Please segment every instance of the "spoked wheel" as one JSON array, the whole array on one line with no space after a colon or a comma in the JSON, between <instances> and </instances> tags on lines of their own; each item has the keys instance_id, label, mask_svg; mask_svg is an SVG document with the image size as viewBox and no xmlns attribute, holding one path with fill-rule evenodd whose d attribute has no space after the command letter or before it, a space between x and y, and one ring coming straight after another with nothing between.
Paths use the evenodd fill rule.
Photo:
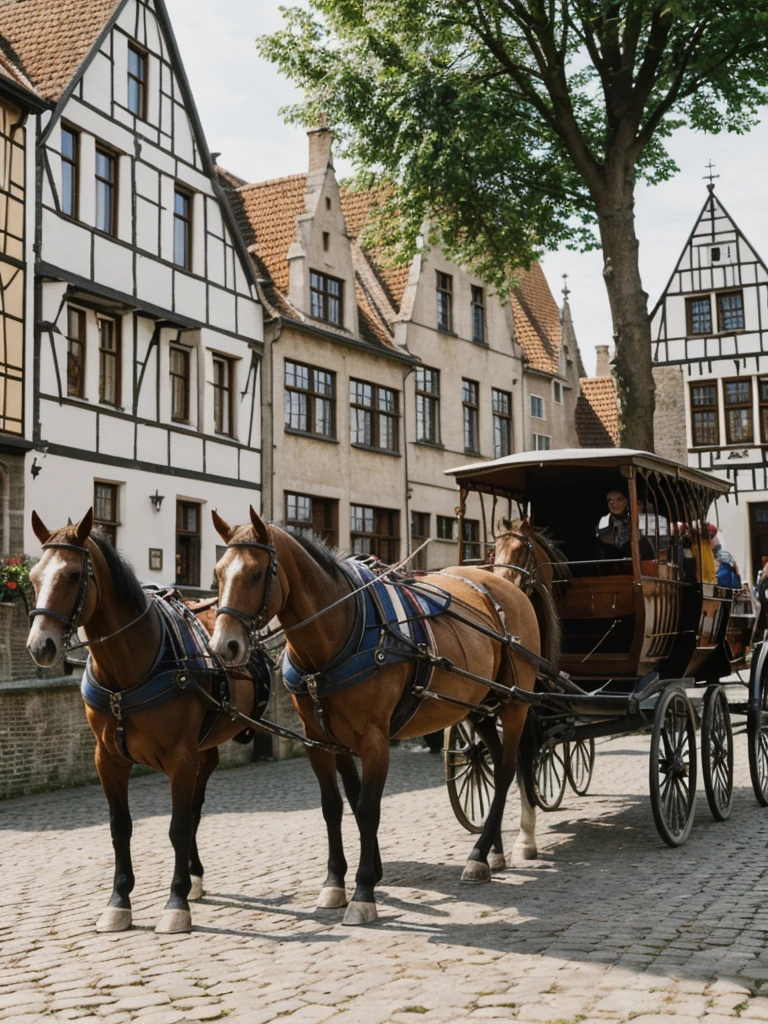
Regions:
<instances>
[{"instance_id":1,"label":"spoked wheel","mask_svg":"<svg viewBox=\"0 0 768 1024\"><path fill-rule=\"evenodd\" d=\"M768 642L763 642L753 654L750 676L747 722L748 748L751 780L757 801L763 806L768 806Z\"/></svg>"},{"instance_id":2,"label":"spoked wheel","mask_svg":"<svg viewBox=\"0 0 768 1024\"><path fill-rule=\"evenodd\" d=\"M592 778L595 756L595 743L593 738L565 744L565 754L567 777L571 787L577 795L584 796L588 791Z\"/></svg>"},{"instance_id":3,"label":"spoked wheel","mask_svg":"<svg viewBox=\"0 0 768 1024\"><path fill-rule=\"evenodd\" d=\"M733 734L729 709L725 689L719 685L712 685L707 688L704 698L701 731L701 745L702 765L706 794L712 816L719 821L726 821L730 815L732 808L734 767Z\"/></svg>"},{"instance_id":4,"label":"spoked wheel","mask_svg":"<svg viewBox=\"0 0 768 1024\"><path fill-rule=\"evenodd\" d=\"M465 720L446 729L444 750L446 783L452 808L459 823L472 834L481 832L495 793L494 772L492 759L487 747L475 731L469 720Z\"/></svg>"},{"instance_id":5,"label":"spoked wheel","mask_svg":"<svg viewBox=\"0 0 768 1024\"><path fill-rule=\"evenodd\" d=\"M673 847L681 845L689 835L694 820L697 772L696 749L696 726L693 708L687 695L682 687L672 686L661 694L656 709L651 741L649 775L651 803L654 818L658 831L664 842Z\"/></svg>"},{"instance_id":6,"label":"spoked wheel","mask_svg":"<svg viewBox=\"0 0 768 1024\"><path fill-rule=\"evenodd\" d=\"M560 806L564 794L567 778L567 772L565 760L566 751L562 744L547 742L542 745L537 753L532 770L532 801L544 811L554 811Z\"/></svg>"}]
</instances>

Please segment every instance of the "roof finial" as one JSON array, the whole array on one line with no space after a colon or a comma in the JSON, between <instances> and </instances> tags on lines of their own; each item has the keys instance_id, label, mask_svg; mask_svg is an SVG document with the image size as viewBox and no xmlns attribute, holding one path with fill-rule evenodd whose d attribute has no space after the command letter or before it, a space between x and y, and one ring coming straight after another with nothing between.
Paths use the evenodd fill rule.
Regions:
<instances>
[{"instance_id":1,"label":"roof finial","mask_svg":"<svg viewBox=\"0 0 768 1024\"><path fill-rule=\"evenodd\" d=\"M715 166L712 162L710 157L709 163L705 165L707 170L708 170L708 174L703 176L704 179L709 179L709 183L708 187L709 191L714 191L714 180L721 176L712 173Z\"/></svg>"},{"instance_id":2,"label":"roof finial","mask_svg":"<svg viewBox=\"0 0 768 1024\"><path fill-rule=\"evenodd\" d=\"M562 276L564 281L564 285L562 291L563 296L566 300L570 294L570 290L567 286L567 280L569 275L567 273L563 273Z\"/></svg>"}]
</instances>

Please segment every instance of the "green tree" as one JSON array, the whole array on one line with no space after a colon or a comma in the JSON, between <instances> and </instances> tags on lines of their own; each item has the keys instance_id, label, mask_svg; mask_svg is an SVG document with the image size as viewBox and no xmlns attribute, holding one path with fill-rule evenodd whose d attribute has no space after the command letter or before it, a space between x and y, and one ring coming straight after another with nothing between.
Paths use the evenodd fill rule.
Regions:
<instances>
[{"instance_id":1,"label":"green tree","mask_svg":"<svg viewBox=\"0 0 768 1024\"><path fill-rule=\"evenodd\" d=\"M324 115L336 133L342 151L359 168L391 183L390 203L396 205L399 254L405 260L418 249L425 219L447 253L493 281L502 293L514 278L514 270L561 244L577 249L601 246L616 346L615 370L622 399L624 443L653 451L654 391L647 301L639 271L633 197L638 179L652 183L667 179L677 170L663 143L682 124L711 132L745 132L755 123L768 89L768 0L370 0L309 0L309 9L283 8L286 28L259 41L259 50L304 90L305 101L287 112L292 120L311 125Z\"/></svg>"}]
</instances>

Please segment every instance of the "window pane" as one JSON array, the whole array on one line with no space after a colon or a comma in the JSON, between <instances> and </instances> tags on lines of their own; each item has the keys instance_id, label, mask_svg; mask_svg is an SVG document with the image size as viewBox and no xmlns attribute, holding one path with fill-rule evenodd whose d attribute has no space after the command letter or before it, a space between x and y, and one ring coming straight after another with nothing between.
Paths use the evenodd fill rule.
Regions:
<instances>
[{"instance_id":1,"label":"window pane","mask_svg":"<svg viewBox=\"0 0 768 1024\"><path fill-rule=\"evenodd\" d=\"M711 303L709 297L703 298L689 299L690 326L692 333L711 333L712 329L712 324Z\"/></svg>"},{"instance_id":2,"label":"window pane","mask_svg":"<svg viewBox=\"0 0 768 1024\"><path fill-rule=\"evenodd\" d=\"M751 443L753 438L752 419L752 409L726 409L726 423L728 442L734 444Z\"/></svg>"},{"instance_id":3,"label":"window pane","mask_svg":"<svg viewBox=\"0 0 768 1024\"><path fill-rule=\"evenodd\" d=\"M142 112L142 88L141 83L134 78L128 77L128 85L127 104L130 111L137 116L141 116Z\"/></svg>"},{"instance_id":4,"label":"window pane","mask_svg":"<svg viewBox=\"0 0 768 1024\"><path fill-rule=\"evenodd\" d=\"M709 445L716 446L718 441L717 424L716 412L703 412L697 411L693 413L693 441L694 445Z\"/></svg>"},{"instance_id":5,"label":"window pane","mask_svg":"<svg viewBox=\"0 0 768 1024\"><path fill-rule=\"evenodd\" d=\"M693 406L712 406L716 404L716 389L715 385L708 385L691 388L691 400Z\"/></svg>"},{"instance_id":6,"label":"window pane","mask_svg":"<svg viewBox=\"0 0 768 1024\"><path fill-rule=\"evenodd\" d=\"M351 411L351 439L352 443L369 445L373 445L372 424L372 413L364 409L354 408Z\"/></svg>"},{"instance_id":7,"label":"window pane","mask_svg":"<svg viewBox=\"0 0 768 1024\"><path fill-rule=\"evenodd\" d=\"M724 385L724 400L726 405L730 405L751 403L751 380L746 380L742 381L727 381Z\"/></svg>"},{"instance_id":8,"label":"window pane","mask_svg":"<svg viewBox=\"0 0 768 1024\"><path fill-rule=\"evenodd\" d=\"M721 330L740 330L744 328L743 298L741 293L734 293L734 294L718 296L719 309L720 313L720 326Z\"/></svg>"},{"instance_id":9,"label":"window pane","mask_svg":"<svg viewBox=\"0 0 768 1024\"><path fill-rule=\"evenodd\" d=\"M174 225L174 263L179 266L186 267L187 263L187 223L179 218L175 218Z\"/></svg>"}]
</instances>

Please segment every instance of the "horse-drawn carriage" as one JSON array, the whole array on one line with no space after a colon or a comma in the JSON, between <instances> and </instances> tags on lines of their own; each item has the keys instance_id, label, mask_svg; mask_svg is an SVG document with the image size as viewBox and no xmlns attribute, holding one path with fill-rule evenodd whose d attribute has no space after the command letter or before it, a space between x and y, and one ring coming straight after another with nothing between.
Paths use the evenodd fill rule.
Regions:
<instances>
[{"instance_id":1,"label":"horse-drawn carriage","mask_svg":"<svg viewBox=\"0 0 768 1024\"><path fill-rule=\"evenodd\" d=\"M540 749L525 779L529 798L545 810L559 805L569 776L577 792L585 792L591 778L595 738L649 730L651 734L649 775L652 810L661 837L672 847L685 842L693 821L697 775L696 730L701 726L701 760L708 803L715 818L722 821L730 815L733 789L733 713L745 717L752 784L759 804L768 805L767 644L755 643L748 683L732 672L744 665L754 619L748 597L718 586L705 522L713 500L729 490L728 482L647 453L619 449L528 452L452 470L461 491L457 513L461 525L470 492L479 493L487 548L499 516L518 514L517 559L506 567L522 586L545 578L557 606L562 629L562 652L558 663L566 684L541 676L531 711ZM466 722L447 731L445 749L448 788L457 817L471 832L479 829L493 790L483 743ZM621 490L629 498L630 540L620 557L596 557L595 526L605 510L606 492ZM461 540L458 561L465 561Z\"/></svg>"}]
</instances>

